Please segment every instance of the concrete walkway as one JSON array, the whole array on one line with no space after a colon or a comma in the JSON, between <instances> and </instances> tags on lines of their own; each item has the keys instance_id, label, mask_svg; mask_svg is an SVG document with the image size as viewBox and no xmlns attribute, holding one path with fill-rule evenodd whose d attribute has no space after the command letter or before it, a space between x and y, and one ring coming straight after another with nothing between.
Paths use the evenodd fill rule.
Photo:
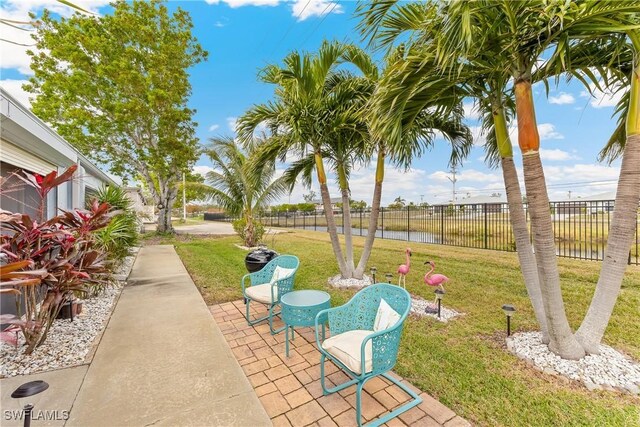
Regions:
<instances>
[{"instance_id":1,"label":"concrete walkway","mask_svg":"<svg viewBox=\"0 0 640 427\"><path fill-rule=\"evenodd\" d=\"M75 401L67 426L145 426L149 425L250 426L272 425L269 418L240 367L173 247L165 246L142 247L129 279L129 285L125 287Z\"/></svg>"},{"instance_id":2,"label":"concrete walkway","mask_svg":"<svg viewBox=\"0 0 640 427\"><path fill-rule=\"evenodd\" d=\"M41 418L33 421L35 425L74 426L147 426L151 425L194 426L272 426L270 419L187 272L172 246L150 246L141 248L131 274L104 333L91 364L33 375L3 379L1 383L3 419L1 425L22 425L22 421L4 412L20 408L16 399L11 399L10 394L19 384L38 379L47 381L51 386L36 403L36 410L47 411L49 419Z\"/></svg>"}]
</instances>

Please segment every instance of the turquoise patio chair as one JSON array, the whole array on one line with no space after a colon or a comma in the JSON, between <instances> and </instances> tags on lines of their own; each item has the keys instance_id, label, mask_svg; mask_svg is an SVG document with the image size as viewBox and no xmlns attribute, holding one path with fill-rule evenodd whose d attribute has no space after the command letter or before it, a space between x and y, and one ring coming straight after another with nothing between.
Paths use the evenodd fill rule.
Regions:
<instances>
[{"instance_id":1,"label":"turquoise patio chair","mask_svg":"<svg viewBox=\"0 0 640 427\"><path fill-rule=\"evenodd\" d=\"M275 308L279 305L281 297L287 293L293 290L295 275L299 266L299 260L296 256L290 255L280 255L272 260L259 271L244 275L241 280L243 294L246 304L246 319L249 325L254 325L263 321L268 320L270 329L272 335L282 331L284 327L274 330L273 325L273 318L281 313L275 312ZM257 319L251 320L250 313L250 303L253 301L268 305L268 315ZM274 275L278 266L278 272L283 274ZM249 279L249 286L247 286L247 279ZM286 269L284 272L280 269Z\"/></svg>"},{"instance_id":2,"label":"turquoise patio chair","mask_svg":"<svg viewBox=\"0 0 640 427\"><path fill-rule=\"evenodd\" d=\"M356 419L358 426L362 426L361 415L361 393L366 382L376 376L380 375L392 382L412 397L410 401L368 424L372 426L378 426L421 403L422 399L412 390L388 373L396 363L404 321L408 315L411 305L411 297L407 291L397 286L388 284L376 284L367 287L356 293L347 304L321 311L316 317L316 340L321 356L321 383L324 395L334 393L357 383L356 394ZM324 364L327 357L341 368L351 379L333 388L326 388ZM400 319L385 329L374 331L374 324L382 298L397 314ZM328 321L331 337L321 342L319 333L319 326ZM335 346L327 347L329 340L334 340Z\"/></svg>"}]
</instances>

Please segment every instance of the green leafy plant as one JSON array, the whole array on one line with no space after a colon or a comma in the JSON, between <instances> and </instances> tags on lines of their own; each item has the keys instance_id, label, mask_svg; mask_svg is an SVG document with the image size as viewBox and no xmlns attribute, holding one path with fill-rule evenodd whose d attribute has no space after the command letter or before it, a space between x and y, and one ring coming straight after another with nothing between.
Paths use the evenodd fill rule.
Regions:
<instances>
[{"instance_id":1,"label":"green leafy plant","mask_svg":"<svg viewBox=\"0 0 640 427\"><path fill-rule=\"evenodd\" d=\"M106 271L104 263L105 253L95 247L94 232L108 225L111 217L108 204L94 201L88 210L64 211L59 215L46 221L43 214L46 199L49 192L59 185L72 179L77 166L73 166L59 176L55 171L43 177L33 174L16 175L19 179L36 190L40 198L39 218L35 220L25 214L0 211L0 226L4 232L0 239L0 252L11 262L4 266L0 275L2 292L16 294L16 315L3 315L2 322L20 327L27 344L25 353L29 354L46 340L47 334L62 305L73 298L74 293L84 294L91 285L104 283Z\"/></svg>"},{"instance_id":2,"label":"green leafy plant","mask_svg":"<svg viewBox=\"0 0 640 427\"><path fill-rule=\"evenodd\" d=\"M247 222L245 218L241 218L233 221L232 224L234 230L245 243L247 240ZM253 243L255 244L260 242L265 233L265 229L263 225L259 221L253 220L252 227L253 225L252 235L253 233Z\"/></svg>"},{"instance_id":3,"label":"green leafy plant","mask_svg":"<svg viewBox=\"0 0 640 427\"><path fill-rule=\"evenodd\" d=\"M104 186L97 191L96 200L101 203L107 203L110 207L110 211L114 216L108 225L95 232L95 236L98 246L107 253L109 259L118 263L130 254L130 249L138 243L139 239L139 223L131 201L123 188L114 186Z\"/></svg>"}]
</instances>

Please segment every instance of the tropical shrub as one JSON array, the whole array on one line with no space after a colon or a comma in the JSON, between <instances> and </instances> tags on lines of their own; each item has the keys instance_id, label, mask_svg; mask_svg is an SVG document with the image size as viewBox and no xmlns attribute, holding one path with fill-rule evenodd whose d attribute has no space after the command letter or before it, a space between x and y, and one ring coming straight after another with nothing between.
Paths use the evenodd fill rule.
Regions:
<instances>
[{"instance_id":1,"label":"tropical shrub","mask_svg":"<svg viewBox=\"0 0 640 427\"><path fill-rule=\"evenodd\" d=\"M25 214L0 211L0 226L4 232L0 237L0 252L10 262L3 267L0 277L2 293L10 292L16 295L16 315L2 315L2 322L19 326L28 345L24 353L29 354L46 340L48 331L64 303L71 300L74 294L85 294L89 286L105 283L107 272L104 265L105 253L96 247L93 232L107 226L110 220L109 205L95 201L88 210L63 211L62 215L46 220L43 215L47 194L56 187L72 178L77 166L73 166L59 176L55 171L43 177L26 173L16 176L26 184L35 188L40 198L39 218L35 220Z\"/></svg>"},{"instance_id":2,"label":"tropical shrub","mask_svg":"<svg viewBox=\"0 0 640 427\"><path fill-rule=\"evenodd\" d=\"M240 218L233 221L232 224L234 230L245 243L247 240L247 222L245 218ZM253 225L253 244L259 243L264 235L265 231L263 224L256 220L253 220L252 227Z\"/></svg>"},{"instance_id":3,"label":"tropical shrub","mask_svg":"<svg viewBox=\"0 0 640 427\"><path fill-rule=\"evenodd\" d=\"M106 252L109 259L118 263L130 254L130 249L138 243L139 237L139 222L131 200L127 196L125 190L120 187L114 186L104 186L97 191L96 200L100 203L107 203L110 207L110 211L114 216L108 225L95 232L96 241L99 247Z\"/></svg>"}]
</instances>

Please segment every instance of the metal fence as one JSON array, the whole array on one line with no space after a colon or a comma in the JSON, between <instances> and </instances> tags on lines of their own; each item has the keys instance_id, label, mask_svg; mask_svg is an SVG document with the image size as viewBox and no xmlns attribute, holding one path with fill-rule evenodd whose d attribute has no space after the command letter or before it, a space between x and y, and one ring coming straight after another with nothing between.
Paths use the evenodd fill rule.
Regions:
<instances>
[{"instance_id":1,"label":"metal fence","mask_svg":"<svg viewBox=\"0 0 640 427\"><path fill-rule=\"evenodd\" d=\"M440 205L424 207L406 207L399 210L381 209L376 235L380 238L504 251L515 251L515 242L510 223L508 206L505 202L461 205ZM551 202L550 207L558 256L571 258L602 261L614 205L614 200L590 201L576 201ZM274 213L266 212L260 219L265 226L286 227L319 231L326 231L326 220L321 212L304 213L300 212L282 212ZM353 235L366 236L370 215L369 211L351 211ZM640 228L636 226L634 245L630 251L628 263L640 265ZM336 209L335 218L339 233L343 233L343 223L342 212ZM524 205L528 223L529 219L527 204Z\"/></svg>"}]
</instances>

